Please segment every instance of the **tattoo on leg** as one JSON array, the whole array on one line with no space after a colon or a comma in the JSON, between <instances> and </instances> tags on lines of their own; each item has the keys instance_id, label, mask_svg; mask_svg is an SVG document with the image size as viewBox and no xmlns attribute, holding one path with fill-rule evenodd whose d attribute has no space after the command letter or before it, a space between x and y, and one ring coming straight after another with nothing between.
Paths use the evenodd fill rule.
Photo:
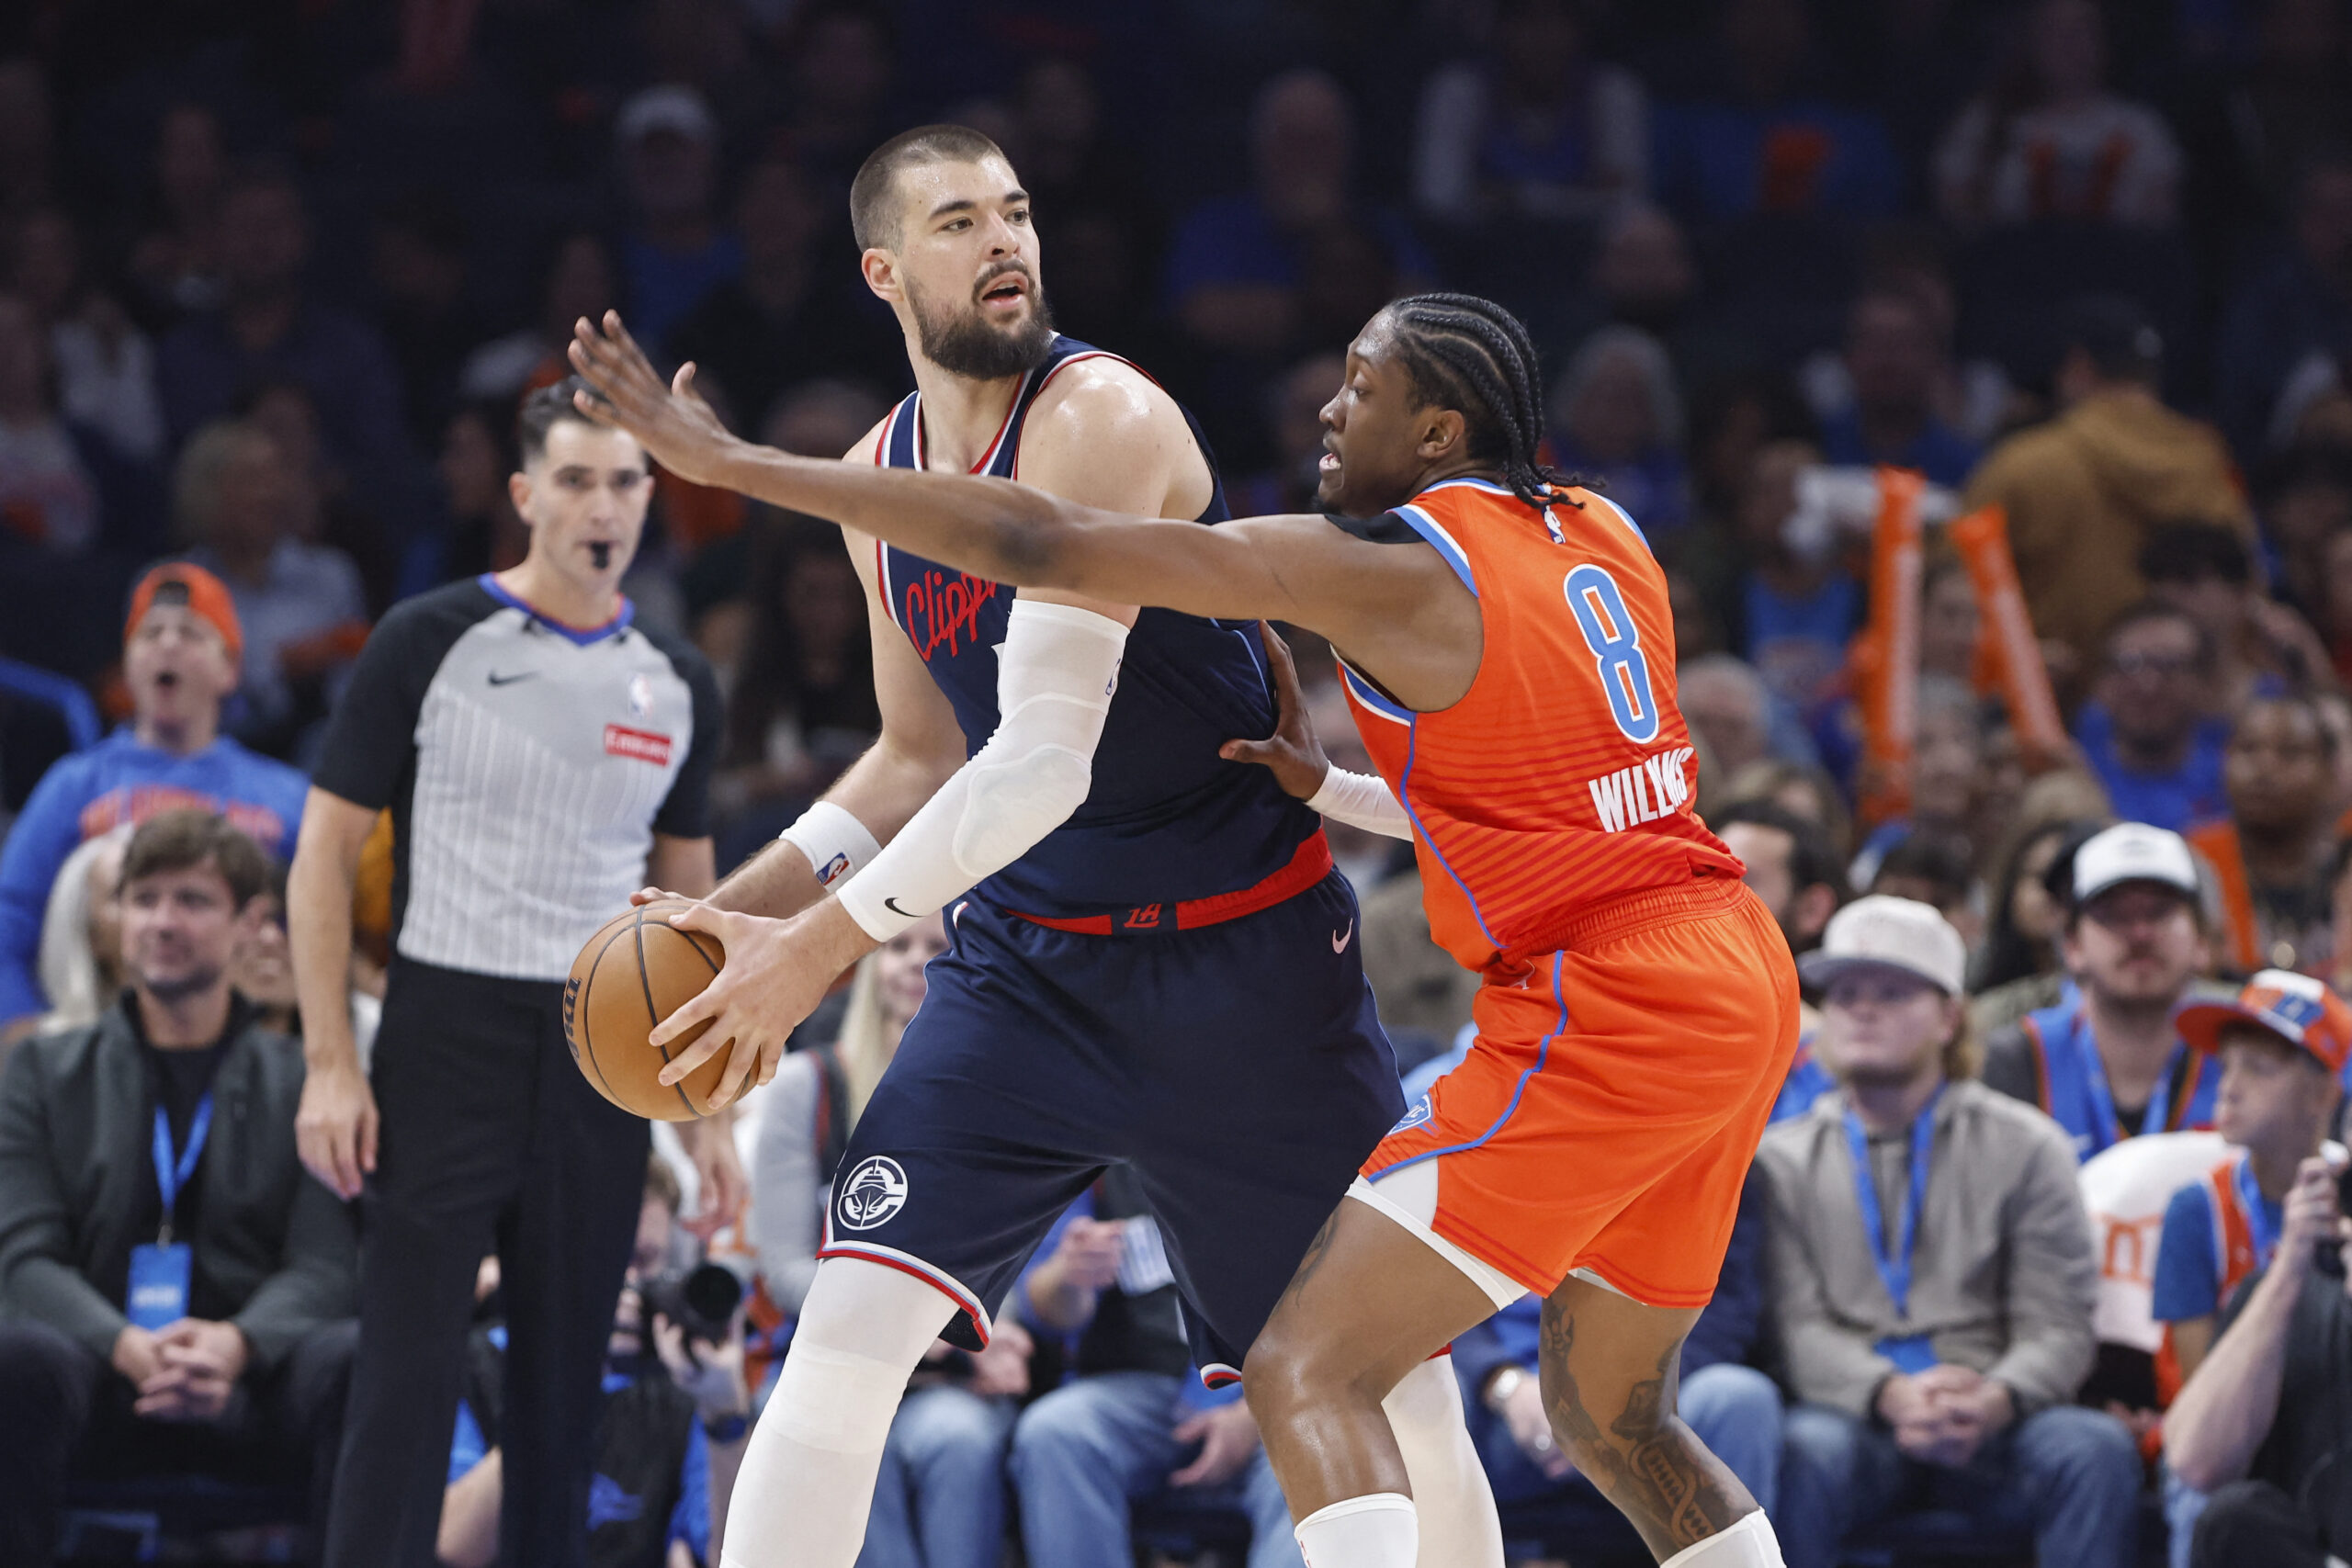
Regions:
<instances>
[{"instance_id":1,"label":"tattoo on leg","mask_svg":"<svg viewBox=\"0 0 2352 1568\"><path fill-rule=\"evenodd\" d=\"M1328 1256L1335 1234L1338 1213L1336 1209L1325 1221L1309 1244L1302 1259L1277 1303L1277 1311L1299 1295Z\"/></svg>"},{"instance_id":2,"label":"tattoo on leg","mask_svg":"<svg viewBox=\"0 0 2352 1568\"><path fill-rule=\"evenodd\" d=\"M1664 1350L1654 1377L1635 1383L1605 1433L1586 1406L1570 1364L1576 1332L1573 1317L1548 1301L1544 1309L1543 1340L1545 1407L1555 1431L1591 1480L1624 1512L1654 1547L1665 1545L1677 1551L1727 1528L1742 1511L1711 1471L1704 1451L1672 1413L1679 1354L1679 1343Z\"/></svg>"}]
</instances>

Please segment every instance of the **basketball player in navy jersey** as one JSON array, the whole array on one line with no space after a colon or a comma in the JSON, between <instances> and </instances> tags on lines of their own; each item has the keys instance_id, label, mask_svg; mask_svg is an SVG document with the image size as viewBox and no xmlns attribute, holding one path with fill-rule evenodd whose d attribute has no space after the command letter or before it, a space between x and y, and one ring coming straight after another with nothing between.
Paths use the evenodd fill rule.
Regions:
<instances>
[{"instance_id":1,"label":"basketball player in navy jersey","mask_svg":"<svg viewBox=\"0 0 2352 1568\"><path fill-rule=\"evenodd\" d=\"M938 1336L977 1350L1018 1271L1057 1215L1111 1163L1132 1164L1152 1204L1205 1382L1227 1384L1361 1162L1403 1111L1392 1062L1362 974L1354 903L1310 810L1262 768L1220 756L1225 742L1275 729L1275 689L1256 626L993 584L846 532L868 594L882 738L806 816L679 923L717 935L729 961L701 1004L735 1040L720 1103L780 1042L758 1021L802 1016L783 993L839 971L915 920L946 908L953 946L929 966L929 995L854 1134L828 1207L821 1264L737 1486L722 1557L727 1568L849 1568L858 1554L883 1445L907 1378ZM1002 152L978 132L942 125L901 134L869 156L851 191L865 282L899 317L919 386L849 456L851 462L1002 476L1097 507L1215 524L1229 516L1210 456L1188 413L1130 363L1056 334L1045 302L1028 200ZM1428 1362L1387 1400L1421 1505L1422 1563L1500 1565L1500 1535L1445 1358ZM846 913L831 952L788 943L782 919L832 894ZM1149 1271L1159 1249L1131 1247L1128 1267Z\"/></svg>"}]
</instances>

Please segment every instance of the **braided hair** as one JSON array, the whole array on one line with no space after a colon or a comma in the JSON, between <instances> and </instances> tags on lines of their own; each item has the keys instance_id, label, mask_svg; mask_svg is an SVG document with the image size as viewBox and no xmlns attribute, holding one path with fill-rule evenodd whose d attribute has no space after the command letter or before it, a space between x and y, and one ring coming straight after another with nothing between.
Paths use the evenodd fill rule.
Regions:
<instances>
[{"instance_id":1,"label":"braided hair","mask_svg":"<svg viewBox=\"0 0 2352 1568\"><path fill-rule=\"evenodd\" d=\"M1539 507L1566 498L1557 492L1574 481L1538 461L1538 448L1544 431L1544 411L1535 348L1524 325L1502 305L1479 297L1455 293L1432 293L1404 297L1386 307L1397 352L1420 405L1456 408L1465 416L1465 453L1474 459L1499 466L1504 482L1521 501Z\"/></svg>"}]
</instances>

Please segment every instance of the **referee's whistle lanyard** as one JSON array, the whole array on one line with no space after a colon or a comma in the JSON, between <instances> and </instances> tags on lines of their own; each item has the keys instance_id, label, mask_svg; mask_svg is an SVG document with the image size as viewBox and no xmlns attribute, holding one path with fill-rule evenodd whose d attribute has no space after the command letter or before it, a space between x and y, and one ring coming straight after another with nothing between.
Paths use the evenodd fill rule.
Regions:
<instances>
[{"instance_id":1,"label":"referee's whistle lanyard","mask_svg":"<svg viewBox=\"0 0 2352 1568\"><path fill-rule=\"evenodd\" d=\"M175 1157L167 1113L162 1105L155 1107L153 1134L153 1156L162 1204L162 1218L157 1245L169 1247L173 1239L176 1199L191 1177L205 1147L212 1120L215 1100L209 1090L199 1100L190 1122L187 1147Z\"/></svg>"},{"instance_id":2,"label":"referee's whistle lanyard","mask_svg":"<svg viewBox=\"0 0 2352 1568\"><path fill-rule=\"evenodd\" d=\"M1909 1134L1907 1196L1900 1224L1900 1235L1891 1245L1872 1170L1868 1134L1857 1113L1849 1107L1843 1115L1857 1196L1873 1263L1899 1317L1908 1319L1914 1258L1919 1221L1925 1203L1934 1134L1934 1113L1943 1089L1940 1085L1913 1120ZM1928 1335L1887 1336L1874 1346L1904 1372L1915 1374L1936 1363Z\"/></svg>"},{"instance_id":3,"label":"referee's whistle lanyard","mask_svg":"<svg viewBox=\"0 0 2352 1568\"><path fill-rule=\"evenodd\" d=\"M2081 1063L2085 1089L2090 1102L2090 1138L2095 1155L2134 1134L2120 1119L2097 1042L2091 1037L2085 1013L2079 1008L2070 1020L2066 1037ZM2177 1041L2156 1081L2138 1130L2142 1136L2167 1131L2173 1086L2188 1051L2185 1042Z\"/></svg>"}]
</instances>

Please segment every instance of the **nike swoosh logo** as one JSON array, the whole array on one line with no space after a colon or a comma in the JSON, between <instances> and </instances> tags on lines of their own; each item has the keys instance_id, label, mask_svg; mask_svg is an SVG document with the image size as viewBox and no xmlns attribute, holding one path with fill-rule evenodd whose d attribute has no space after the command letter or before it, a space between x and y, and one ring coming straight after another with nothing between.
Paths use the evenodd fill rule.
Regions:
<instances>
[{"instance_id":1,"label":"nike swoosh logo","mask_svg":"<svg viewBox=\"0 0 2352 1568\"><path fill-rule=\"evenodd\" d=\"M1331 939L1332 950L1335 954L1344 953L1352 938L1353 923L1352 918L1342 933L1334 933Z\"/></svg>"},{"instance_id":2,"label":"nike swoosh logo","mask_svg":"<svg viewBox=\"0 0 2352 1568\"><path fill-rule=\"evenodd\" d=\"M897 904L894 897L887 896L883 901L887 908L901 917L911 919L922 918L913 912L905 909Z\"/></svg>"},{"instance_id":3,"label":"nike swoosh logo","mask_svg":"<svg viewBox=\"0 0 2352 1568\"><path fill-rule=\"evenodd\" d=\"M502 686L530 678L537 672L534 671L525 671L503 676L495 672L489 672L488 682L492 687Z\"/></svg>"}]
</instances>

